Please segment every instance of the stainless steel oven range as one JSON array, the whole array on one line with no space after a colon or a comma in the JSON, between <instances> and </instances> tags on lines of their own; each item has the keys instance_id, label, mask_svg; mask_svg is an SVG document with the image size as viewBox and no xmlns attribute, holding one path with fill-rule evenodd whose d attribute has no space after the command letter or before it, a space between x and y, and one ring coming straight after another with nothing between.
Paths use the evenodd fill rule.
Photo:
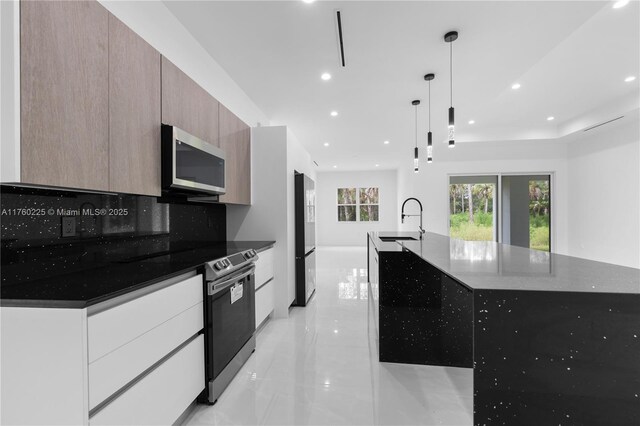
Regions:
<instances>
[{"instance_id":1,"label":"stainless steel oven range","mask_svg":"<svg viewBox=\"0 0 640 426\"><path fill-rule=\"evenodd\" d=\"M251 249L230 256L214 260L205 264L206 293L205 302L205 349L207 392L207 400L211 405L215 402L255 349L255 288L254 265L258 257L255 251Z\"/></svg>"}]
</instances>

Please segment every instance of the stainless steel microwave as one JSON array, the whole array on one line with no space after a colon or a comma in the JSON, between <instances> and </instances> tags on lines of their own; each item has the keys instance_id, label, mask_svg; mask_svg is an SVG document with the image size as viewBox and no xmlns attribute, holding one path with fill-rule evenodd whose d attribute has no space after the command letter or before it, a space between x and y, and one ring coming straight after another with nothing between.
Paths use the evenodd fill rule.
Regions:
<instances>
[{"instance_id":1,"label":"stainless steel microwave","mask_svg":"<svg viewBox=\"0 0 640 426\"><path fill-rule=\"evenodd\" d=\"M162 186L165 191L183 190L194 193L219 194L225 194L225 153L221 149L194 136L174 126L162 124Z\"/></svg>"}]
</instances>

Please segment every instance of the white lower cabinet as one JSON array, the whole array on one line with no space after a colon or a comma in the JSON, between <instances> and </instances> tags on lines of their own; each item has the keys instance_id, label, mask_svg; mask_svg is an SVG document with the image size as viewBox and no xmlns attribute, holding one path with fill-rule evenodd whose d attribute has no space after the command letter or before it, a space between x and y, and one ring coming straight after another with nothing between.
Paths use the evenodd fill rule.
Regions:
<instances>
[{"instance_id":1,"label":"white lower cabinet","mask_svg":"<svg viewBox=\"0 0 640 426\"><path fill-rule=\"evenodd\" d=\"M205 387L204 338L199 332L203 329L203 277L192 272L83 309L1 307L1 398L0 423L5 424L90 425L107 424L173 424Z\"/></svg>"},{"instance_id":2,"label":"white lower cabinet","mask_svg":"<svg viewBox=\"0 0 640 426\"><path fill-rule=\"evenodd\" d=\"M258 328L262 323L274 310L274 281L271 280L256 291L255 298L255 316L256 328Z\"/></svg>"},{"instance_id":3,"label":"white lower cabinet","mask_svg":"<svg viewBox=\"0 0 640 426\"><path fill-rule=\"evenodd\" d=\"M93 362L89 363L89 409L93 409L99 404L135 378L141 373L152 366L177 347L181 345L188 337L192 336L202 329L203 317L203 304L199 303L182 313L161 324L134 340Z\"/></svg>"},{"instance_id":4,"label":"white lower cabinet","mask_svg":"<svg viewBox=\"0 0 640 426\"><path fill-rule=\"evenodd\" d=\"M204 365L204 335L199 336L177 352L111 402L89 419L90 425L166 425L174 423L186 408L204 388L205 384Z\"/></svg>"},{"instance_id":5,"label":"white lower cabinet","mask_svg":"<svg viewBox=\"0 0 640 426\"><path fill-rule=\"evenodd\" d=\"M258 259L256 263L255 280L255 286L256 290L255 297L255 318L256 328L260 326L274 310L274 249L273 247L258 253Z\"/></svg>"},{"instance_id":6,"label":"white lower cabinet","mask_svg":"<svg viewBox=\"0 0 640 426\"><path fill-rule=\"evenodd\" d=\"M203 305L203 275L196 275L190 278L169 280L158 284L160 289L93 314L89 311L88 324L89 361L92 362L142 336L150 330L169 320L195 305Z\"/></svg>"}]
</instances>

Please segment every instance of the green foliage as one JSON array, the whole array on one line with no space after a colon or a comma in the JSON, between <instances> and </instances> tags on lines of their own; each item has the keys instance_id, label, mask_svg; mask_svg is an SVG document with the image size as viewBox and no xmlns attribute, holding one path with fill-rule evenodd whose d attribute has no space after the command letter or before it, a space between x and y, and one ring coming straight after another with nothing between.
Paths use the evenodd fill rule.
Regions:
<instances>
[{"instance_id":1,"label":"green foliage","mask_svg":"<svg viewBox=\"0 0 640 426\"><path fill-rule=\"evenodd\" d=\"M360 198L360 204L379 204L379 188L375 187L370 187L368 188L359 188Z\"/></svg>"},{"instance_id":2,"label":"green foliage","mask_svg":"<svg viewBox=\"0 0 640 426\"><path fill-rule=\"evenodd\" d=\"M341 222L355 222L356 220L356 206L338 206L338 220Z\"/></svg>"},{"instance_id":3,"label":"green foliage","mask_svg":"<svg viewBox=\"0 0 640 426\"><path fill-rule=\"evenodd\" d=\"M450 211L454 213L469 212L470 197L473 207L474 215L478 212L484 212L486 208L488 213L493 213L493 196L495 185L491 184L449 184ZM471 192L471 197L468 196ZM464 209L462 208L464 203Z\"/></svg>"},{"instance_id":4,"label":"green foliage","mask_svg":"<svg viewBox=\"0 0 640 426\"><path fill-rule=\"evenodd\" d=\"M489 213L479 212L475 214L474 223L469 223L469 218L467 213L458 213L450 216L450 236L453 238L457 238L469 241L482 241L493 240L493 214Z\"/></svg>"},{"instance_id":5,"label":"green foliage","mask_svg":"<svg viewBox=\"0 0 640 426\"><path fill-rule=\"evenodd\" d=\"M493 227L493 214L491 213L478 212L474 214L474 223L479 226L489 227ZM469 218L467 213L458 213L450 215L450 225L452 228L456 228L460 227L463 223L468 223Z\"/></svg>"},{"instance_id":6,"label":"green foliage","mask_svg":"<svg viewBox=\"0 0 640 426\"><path fill-rule=\"evenodd\" d=\"M365 205L360 207L360 221L379 221L379 205Z\"/></svg>"},{"instance_id":7,"label":"green foliage","mask_svg":"<svg viewBox=\"0 0 640 426\"><path fill-rule=\"evenodd\" d=\"M458 213L450 215L450 224L451 228L458 228L460 227L462 223L468 223L468 215L465 213Z\"/></svg>"},{"instance_id":8,"label":"green foliage","mask_svg":"<svg viewBox=\"0 0 640 426\"><path fill-rule=\"evenodd\" d=\"M542 226L540 227L530 227L530 248L538 250L549 251L550 246L549 241L549 226Z\"/></svg>"},{"instance_id":9,"label":"green foliage","mask_svg":"<svg viewBox=\"0 0 640 426\"><path fill-rule=\"evenodd\" d=\"M493 199L494 185L488 184L449 184L450 211L455 213L450 215L450 236L470 241L479 240L493 240ZM549 251L550 243L549 239L550 219L550 193L549 180L530 180L529 185L529 206L530 218L529 222L530 238L530 248L540 250ZM469 205L473 206L473 223L469 222Z\"/></svg>"},{"instance_id":10,"label":"green foliage","mask_svg":"<svg viewBox=\"0 0 640 426\"><path fill-rule=\"evenodd\" d=\"M462 223L456 228L452 227L450 230L450 236L453 238L457 238L462 239L468 241L489 241L493 240L493 231L492 227L480 226L474 223L467 223Z\"/></svg>"},{"instance_id":11,"label":"green foliage","mask_svg":"<svg viewBox=\"0 0 640 426\"><path fill-rule=\"evenodd\" d=\"M534 215L530 215L530 227L532 228L549 227L549 215L544 215L538 216Z\"/></svg>"},{"instance_id":12,"label":"green foliage","mask_svg":"<svg viewBox=\"0 0 640 426\"><path fill-rule=\"evenodd\" d=\"M356 188L338 188L337 194L338 204L356 204Z\"/></svg>"},{"instance_id":13,"label":"green foliage","mask_svg":"<svg viewBox=\"0 0 640 426\"><path fill-rule=\"evenodd\" d=\"M475 213L474 214L474 223L475 223L480 226L491 227L493 226L493 214L491 213L485 213L483 211Z\"/></svg>"}]
</instances>

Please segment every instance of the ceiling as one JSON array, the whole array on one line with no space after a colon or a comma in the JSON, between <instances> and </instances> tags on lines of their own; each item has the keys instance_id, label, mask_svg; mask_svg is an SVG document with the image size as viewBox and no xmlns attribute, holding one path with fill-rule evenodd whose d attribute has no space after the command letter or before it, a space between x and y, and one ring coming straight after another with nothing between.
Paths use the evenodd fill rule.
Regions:
<instances>
[{"instance_id":1,"label":"ceiling","mask_svg":"<svg viewBox=\"0 0 640 426\"><path fill-rule=\"evenodd\" d=\"M511 2L459 1L320 1L310 4L298 1L164 1L169 9L269 118L272 125L288 125L322 170L355 170L397 167L401 159L411 155L415 140L414 98L422 100L418 113L419 146L424 148L428 119L428 86L422 76L428 72L437 74L431 85L431 126L434 136L434 157L446 147L447 110L450 104L449 45L442 40L448 30L459 30L459 39L453 43L453 102L456 112L456 141L461 150L469 143L555 139L608 118L593 112L604 106L609 114L617 104L636 105L640 79L640 6L634 1L619 10L612 7L613 2L583 1L515 1ZM339 66L335 10L341 10L347 67ZM328 82L319 78L325 71L333 76ZM637 77L632 83L623 82L630 74ZM522 84L518 91L510 88L515 82ZM340 115L331 118L333 109Z\"/></svg>"}]
</instances>

